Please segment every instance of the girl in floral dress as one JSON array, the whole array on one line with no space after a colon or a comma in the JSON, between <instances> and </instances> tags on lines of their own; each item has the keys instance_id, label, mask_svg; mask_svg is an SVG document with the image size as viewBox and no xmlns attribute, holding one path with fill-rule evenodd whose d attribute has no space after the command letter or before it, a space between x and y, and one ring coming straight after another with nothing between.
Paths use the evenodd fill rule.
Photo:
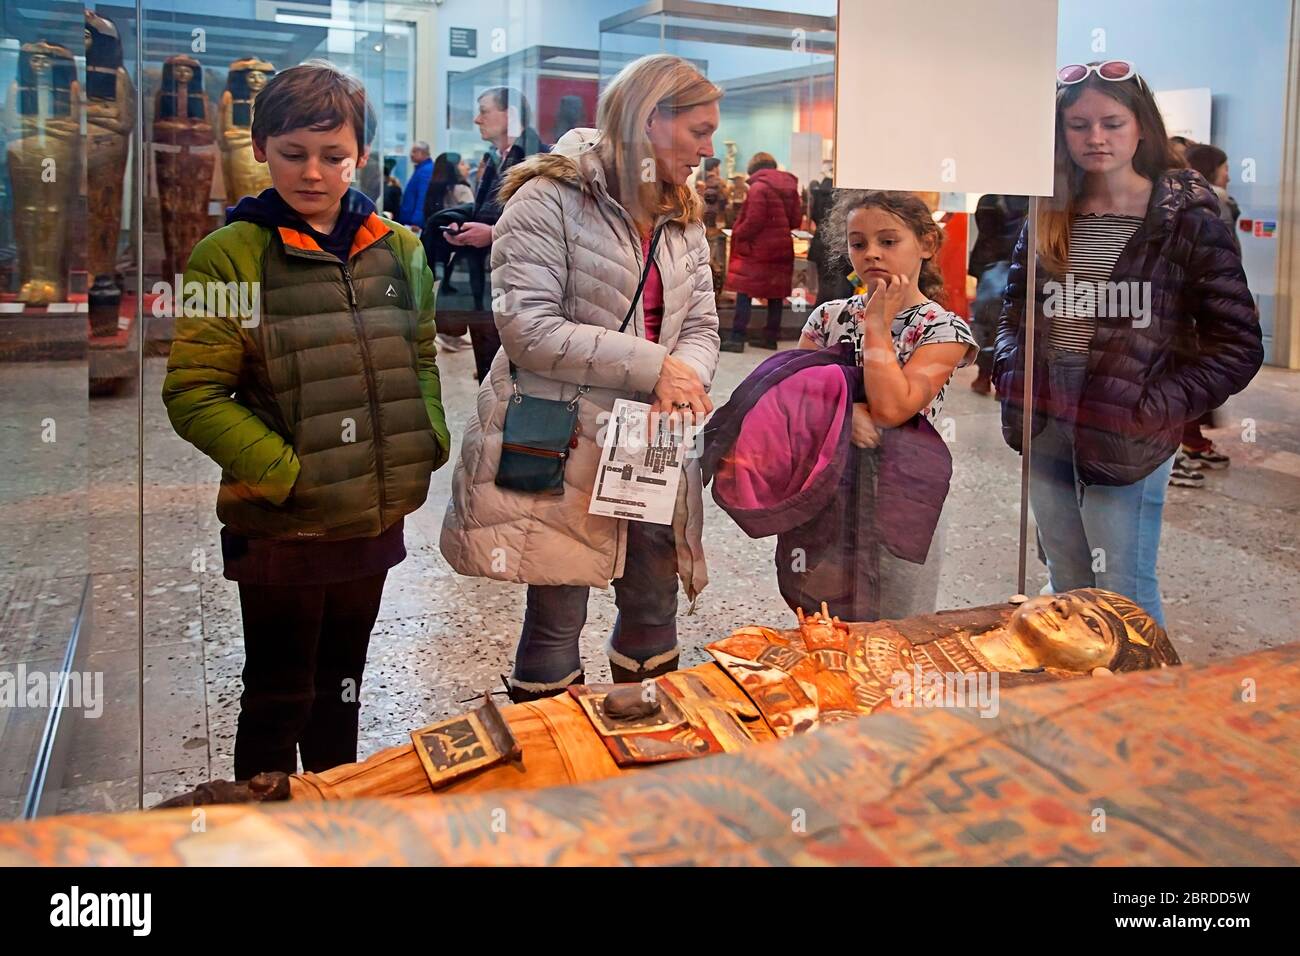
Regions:
<instances>
[{"instance_id":1,"label":"girl in floral dress","mask_svg":"<svg viewBox=\"0 0 1300 956\"><path fill-rule=\"evenodd\" d=\"M956 369L973 362L979 349L967 322L938 303L943 283L935 260L943 238L925 203L911 193L857 190L839 190L827 229L829 241L852 262L855 283L866 290L849 298L825 302L812 312L803 330L799 347L818 350L849 340L863 370L866 402L854 404L852 443L861 448L877 447L882 429L898 427L919 413L936 426L949 382ZM887 619L935 611L946 521L941 518L924 565L901 561L882 549L880 561L880 616Z\"/></svg>"}]
</instances>

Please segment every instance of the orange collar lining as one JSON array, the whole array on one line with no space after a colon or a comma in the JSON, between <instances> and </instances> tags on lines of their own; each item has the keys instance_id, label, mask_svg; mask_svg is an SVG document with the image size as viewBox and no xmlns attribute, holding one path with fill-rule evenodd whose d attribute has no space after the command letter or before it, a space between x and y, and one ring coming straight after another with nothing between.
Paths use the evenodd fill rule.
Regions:
<instances>
[{"instance_id":1,"label":"orange collar lining","mask_svg":"<svg viewBox=\"0 0 1300 956\"><path fill-rule=\"evenodd\" d=\"M349 259L387 236L391 231L376 213L371 213L367 220L361 224L356 233L349 254ZM302 231L283 226L278 228L278 232L285 245L305 251L324 252L313 237Z\"/></svg>"}]
</instances>

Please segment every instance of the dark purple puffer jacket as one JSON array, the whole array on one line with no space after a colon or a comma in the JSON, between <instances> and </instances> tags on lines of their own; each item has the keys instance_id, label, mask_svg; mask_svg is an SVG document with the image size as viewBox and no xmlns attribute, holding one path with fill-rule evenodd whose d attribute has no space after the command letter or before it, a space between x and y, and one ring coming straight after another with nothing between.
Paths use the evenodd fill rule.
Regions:
<instances>
[{"instance_id":1,"label":"dark purple puffer jacket","mask_svg":"<svg viewBox=\"0 0 1300 956\"><path fill-rule=\"evenodd\" d=\"M1075 433L1075 465L1084 484L1127 485L1143 479L1176 451L1184 423L1218 406L1249 383L1264 360L1257 312L1232 235L1219 217L1217 200L1206 181L1192 170L1170 170L1155 182L1145 220L1116 261L1111 282L1149 282L1150 321L1143 328L1130 317L1100 317L1089 355L1088 376ZM1026 229L1016 245L996 341L994 377L1001 402L1004 440L1020 452L1023 417ZM1045 350L1050 318L1044 318L1045 282L1065 280L1050 274L1038 263L1033 434L1045 427Z\"/></svg>"},{"instance_id":2,"label":"dark purple puffer jacket","mask_svg":"<svg viewBox=\"0 0 1300 956\"><path fill-rule=\"evenodd\" d=\"M861 369L855 365L850 346L821 350L786 350L765 360L737 388L704 428L701 465L705 483L712 482L714 499L751 538L777 535L776 564L779 590L791 608L816 609L823 601L844 620L869 621L879 617L879 555L882 548L907 562L924 563L948 492L953 462L946 444L932 426L919 415L898 428L882 429L879 448L865 451L850 444L853 402L864 398Z\"/></svg>"}]
</instances>

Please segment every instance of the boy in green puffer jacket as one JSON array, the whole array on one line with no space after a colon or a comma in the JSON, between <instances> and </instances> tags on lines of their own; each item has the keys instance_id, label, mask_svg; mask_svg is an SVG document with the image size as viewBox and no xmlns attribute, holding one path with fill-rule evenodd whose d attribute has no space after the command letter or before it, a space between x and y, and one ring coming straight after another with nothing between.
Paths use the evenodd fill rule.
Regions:
<instances>
[{"instance_id":1,"label":"boy in green puffer jacket","mask_svg":"<svg viewBox=\"0 0 1300 956\"><path fill-rule=\"evenodd\" d=\"M449 441L435 356L434 285L419 241L405 228L378 216L370 199L349 187L355 171L366 163L375 119L360 83L320 60L287 69L271 79L258 98L251 128L256 159L268 163L273 187L228 209L227 224L196 245L174 299L178 319L162 396L175 431L223 467L217 505L226 578L239 582L245 649L244 688L235 745L235 777L241 781L263 771L296 772L299 752L304 770L317 771L355 760L362 671L387 572L405 558L402 518L425 502L431 472L448 459Z\"/></svg>"}]
</instances>

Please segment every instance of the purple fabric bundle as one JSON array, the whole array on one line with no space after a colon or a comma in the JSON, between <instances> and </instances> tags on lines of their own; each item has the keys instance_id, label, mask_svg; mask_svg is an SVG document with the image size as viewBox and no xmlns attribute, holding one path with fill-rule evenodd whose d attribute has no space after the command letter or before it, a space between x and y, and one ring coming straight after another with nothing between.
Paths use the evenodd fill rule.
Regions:
<instances>
[{"instance_id":1,"label":"purple fabric bundle","mask_svg":"<svg viewBox=\"0 0 1300 956\"><path fill-rule=\"evenodd\" d=\"M751 538L778 535L777 571L782 594L792 606L814 607L823 600L860 620L874 619L877 550L881 545L900 559L924 564L951 480L951 454L936 430L919 415L901 427L883 430L879 449L863 451L850 443L852 404L864 398L861 372L846 349L836 347L819 351L797 349L781 352L763 362L746 378L704 428L703 480L712 482L714 499ZM781 559L797 551L805 557L801 562Z\"/></svg>"}]
</instances>

